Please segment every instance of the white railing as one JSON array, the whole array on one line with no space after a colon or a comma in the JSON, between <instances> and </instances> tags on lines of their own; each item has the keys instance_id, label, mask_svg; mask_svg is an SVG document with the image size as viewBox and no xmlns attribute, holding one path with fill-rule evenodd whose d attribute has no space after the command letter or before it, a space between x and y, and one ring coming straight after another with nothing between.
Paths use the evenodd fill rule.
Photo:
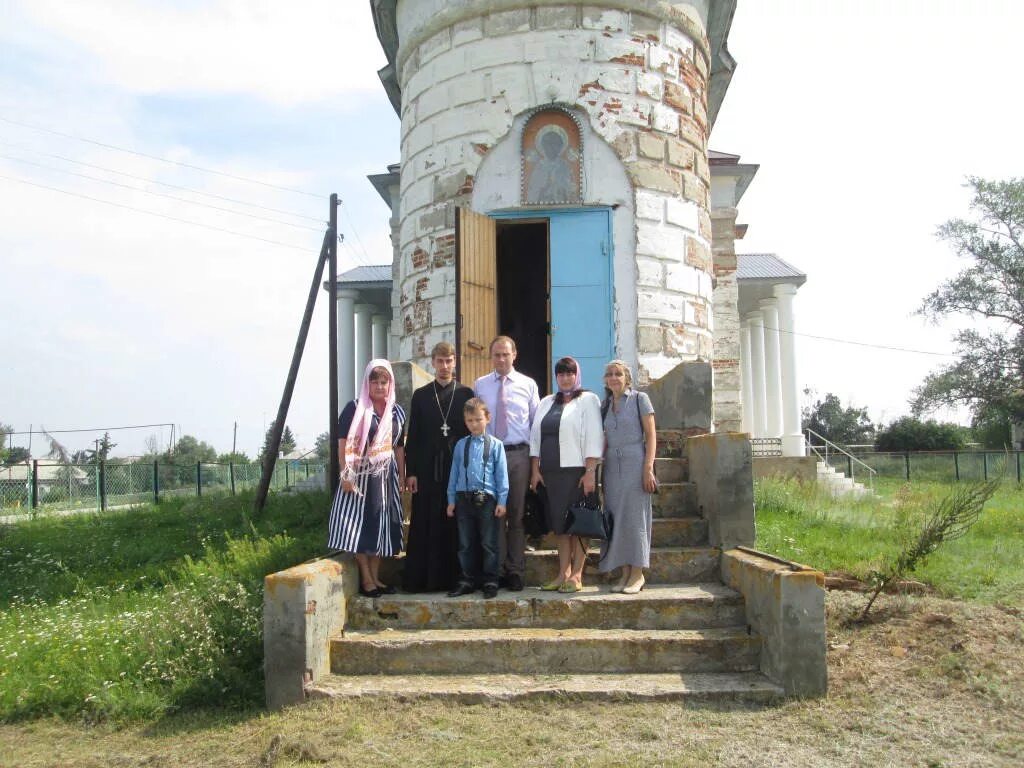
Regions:
<instances>
[{"instance_id":1,"label":"white railing","mask_svg":"<svg viewBox=\"0 0 1024 768\"><path fill-rule=\"evenodd\" d=\"M874 477L878 472L852 454L808 427L805 431L809 450L828 466L831 466L830 457L840 454L846 457L847 465L851 480L855 480L854 464L858 465L864 469L867 473L869 487L873 489ZM815 445L813 437L820 441L820 445Z\"/></svg>"}]
</instances>

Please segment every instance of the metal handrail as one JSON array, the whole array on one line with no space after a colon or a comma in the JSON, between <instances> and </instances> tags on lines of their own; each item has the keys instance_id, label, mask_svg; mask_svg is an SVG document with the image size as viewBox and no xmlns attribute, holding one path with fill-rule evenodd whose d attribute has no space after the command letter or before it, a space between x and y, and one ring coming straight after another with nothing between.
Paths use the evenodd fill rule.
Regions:
<instances>
[{"instance_id":1,"label":"metal handrail","mask_svg":"<svg viewBox=\"0 0 1024 768\"><path fill-rule=\"evenodd\" d=\"M829 457L829 449L831 448L833 453L838 453L846 456L850 472L851 479L855 479L853 468L854 461L868 472L869 485L873 491L873 482L876 471L848 451L837 445L810 428L804 428L807 436L807 445L816 456L830 466ZM816 446L811 439L811 435L822 441L822 446ZM820 452L819 447L824 447L824 455Z\"/></svg>"}]
</instances>

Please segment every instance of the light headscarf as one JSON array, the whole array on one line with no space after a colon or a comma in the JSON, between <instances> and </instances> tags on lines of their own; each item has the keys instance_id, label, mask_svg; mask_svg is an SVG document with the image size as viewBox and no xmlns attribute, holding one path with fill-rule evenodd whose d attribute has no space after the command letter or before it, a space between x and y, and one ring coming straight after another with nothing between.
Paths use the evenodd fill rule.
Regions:
<instances>
[{"instance_id":1,"label":"light headscarf","mask_svg":"<svg viewBox=\"0 0 1024 768\"><path fill-rule=\"evenodd\" d=\"M582 390L582 368L577 360L569 356L565 356L557 361L555 366L556 374L556 384L558 368L571 363L575 368L576 375L573 387L567 391L558 390L556 394L556 402L561 403L573 398L574 394Z\"/></svg>"},{"instance_id":2,"label":"light headscarf","mask_svg":"<svg viewBox=\"0 0 1024 768\"><path fill-rule=\"evenodd\" d=\"M392 433L393 411L395 400L395 381L394 374L389 362L384 359L375 359L370 361L365 370L359 396L356 401L356 409L346 438L346 468L350 467L357 473L380 474L388 469L392 456ZM370 431L374 414L374 407L369 392L371 374L375 368L384 369L390 378L390 382L384 410L381 416L373 441L367 447L367 437Z\"/></svg>"}]
</instances>

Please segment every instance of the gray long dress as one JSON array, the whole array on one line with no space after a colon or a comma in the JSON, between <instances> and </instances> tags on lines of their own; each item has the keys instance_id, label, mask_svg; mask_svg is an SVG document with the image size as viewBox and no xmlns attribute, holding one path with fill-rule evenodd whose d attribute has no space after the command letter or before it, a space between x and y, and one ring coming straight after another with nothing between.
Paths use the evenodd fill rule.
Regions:
<instances>
[{"instance_id":1,"label":"gray long dress","mask_svg":"<svg viewBox=\"0 0 1024 768\"><path fill-rule=\"evenodd\" d=\"M613 513L614 527L611 542L602 545L601 572L609 572L625 565L649 567L652 525L652 498L643 488L643 469L645 454L644 437L639 413L645 415L655 412L646 393L628 390L620 401L618 411L610 407L603 422L607 441L603 467L603 484L605 508Z\"/></svg>"}]
</instances>

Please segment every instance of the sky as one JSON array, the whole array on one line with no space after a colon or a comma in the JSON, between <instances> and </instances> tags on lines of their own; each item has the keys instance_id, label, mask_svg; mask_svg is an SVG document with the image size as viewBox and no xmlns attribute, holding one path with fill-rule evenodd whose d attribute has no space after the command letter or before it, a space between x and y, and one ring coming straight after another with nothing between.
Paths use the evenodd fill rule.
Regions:
<instances>
[{"instance_id":1,"label":"sky","mask_svg":"<svg viewBox=\"0 0 1024 768\"><path fill-rule=\"evenodd\" d=\"M226 453L237 423L237 449L254 456L277 409L322 237L330 192L342 197L340 269L390 261L388 209L365 177L399 160L399 124L375 73L384 63L366 2L225 0L162 2L0 0L0 421L17 429L96 430L56 435L71 450L90 446L105 428L169 423ZM951 359L951 337L967 320L931 325L913 313L928 292L963 265L934 234L939 223L967 213L966 175L1002 178L1024 175L1017 57L1024 7L1008 0L739 0L728 46L739 64L712 134L710 146L761 166L740 205L739 221L750 226L738 252L774 252L809 275L795 302L800 386L867 409L873 420L888 422L906 413L909 393L929 371ZM327 303L320 294L288 421L301 446L310 447L327 425ZM151 437L167 446L169 426L111 432L119 457L142 453Z\"/></svg>"}]
</instances>

